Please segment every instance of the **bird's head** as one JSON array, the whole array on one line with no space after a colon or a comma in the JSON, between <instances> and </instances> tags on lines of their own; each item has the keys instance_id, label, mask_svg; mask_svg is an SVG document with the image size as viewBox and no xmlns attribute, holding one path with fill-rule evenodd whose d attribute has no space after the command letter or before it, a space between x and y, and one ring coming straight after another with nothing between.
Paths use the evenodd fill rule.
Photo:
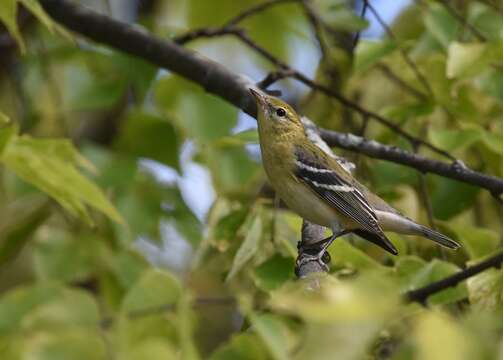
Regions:
<instances>
[{"instance_id":1,"label":"bird's head","mask_svg":"<svg viewBox=\"0 0 503 360\"><path fill-rule=\"evenodd\" d=\"M250 89L250 91L256 100L257 106L257 117L260 127L264 130L274 131L276 133L282 133L302 130L303 134L303 125L301 121L301 118L290 105L275 97L266 94L255 89Z\"/></svg>"}]
</instances>

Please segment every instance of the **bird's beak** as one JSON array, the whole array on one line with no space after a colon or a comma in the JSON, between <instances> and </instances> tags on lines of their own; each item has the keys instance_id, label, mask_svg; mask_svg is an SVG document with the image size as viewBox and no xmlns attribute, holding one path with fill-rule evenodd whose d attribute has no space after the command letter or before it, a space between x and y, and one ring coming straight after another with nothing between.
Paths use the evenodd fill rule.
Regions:
<instances>
[{"instance_id":1,"label":"bird's beak","mask_svg":"<svg viewBox=\"0 0 503 360\"><path fill-rule=\"evenodd\" d=\"M265 109L266 107L266 100L265 96L258 91L254 89L250 88L249 90L250 92L255 98L259 106Z\"/></svg>"}]
</instances>

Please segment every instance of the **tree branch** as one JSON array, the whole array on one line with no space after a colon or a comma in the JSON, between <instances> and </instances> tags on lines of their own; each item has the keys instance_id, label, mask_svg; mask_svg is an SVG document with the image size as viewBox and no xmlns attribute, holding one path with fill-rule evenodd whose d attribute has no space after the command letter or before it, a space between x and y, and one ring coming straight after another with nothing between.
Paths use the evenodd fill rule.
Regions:
<instances>
[{"instance_id":1,"label":"tree branch","mask_svg":"<svg viewBox=\"0 0 503 360\"><path fill-rule=\"evenodd\" d=\"M432 173L463 182L486 189L493 195L499 195L503 193L503 179L475 171L467 167L461 162L448 163L427 158L419 154L415 154L393 146L386 145L351 134L345 134L324 129L318 129L322 138L329 146L342 148L348 150L364 154L370 157L385 160L414 168L424 173Z\"/></svg>"},{"instance_id":2,"label":"tree branch","mask_svg":"<svg viewBox=\"0 0 503 360\"><path fill-rule=\"evenodd\" d=\"M248 90L255 83L249 79L231 72L223 66L194 52L169 41L165 41L146 32L139 28L122 23L73 4L66 0L40 0L41 4L51 17L72 30L98 42L108 45L167 69L200 85L208 92L218 96L253 116L257 115L255 103ZM497 198L499 202L503 202L499 195L503 194L503 180L497 177L473 171L459 162L451 164L435 160L394 147L367 140L361 137L317 128L309 125L330 145L414 168L424 173L430 172L486 189ZM425 302L429 296L452 286L491 267L498 267L503 261L503 252L478 264L430 285L408 292L405 297L410 301ZM377 116L361 108L363 116ZM327 94L332 90L326 89ZM308 240L308 236L302 238Z\"/></svg>"},{"instance_id":3,"label":"tree branch","mask_svg":"<svg viewBox=\"0 0 503 360\"><path fill-rule=\"evenodd\" d=\"M433 91L427 79L421 72L415 63L410 57L406 51L401 47L399 47L400 54L404 60L413 72L416 77L426 90L431 97L435 97ZM380 25L385 31L388 36L395 42L397 42L397 39L391 29L382 18L375 8L371 4L366 2L369 9L372 13Z\"/></svg>"},{"instance_id":4,"label":"tree branch","mask_svg":"<svg viewBox=\"0 0 503 360\"><path fill-rule=\"evenodd\" d=\"M428 298L434 294L451 287L457 286L459 283L492 267L499 268L503 262L503 252L501 252L473 266L471 266L450 276L421 288L407 292L405 295L406 300L412 302L418 302L425 305Z\"/></svg>"},{"instance_id":5,"label":"tree branch","mask_svg":"<svg viewBox=\"0 0 503 360\"><path fill-rule=\"evenodd\" d=\"M319 83L311 79L307 76L299 71L292 68L287 64L259 45L250 38L244 30L226 24L226 25L216 28L202 28L193 30L183 35L174 38L173 40L179 44L184 44L188 41L194 40L203 37L212 37L224 35L233 35L254 51L284 72L289 74L284 77L290 77L304 84L314 90L319 91L329 97L333 98L348 108L360 113L365 117L373 119L409 141L412 145L421 145L451 160L457 160L447 152L420 138L414 136L405 131L399 126L395 124L390 120L372 111L366 109L357 103L352 101L330 87Z\"/></svg>"},{"instance_id":6,"label":"tree branch","mask_svg":"<svg viewBox=\"0 0 503 360\"><path fill-rule=\"evenodd\" d=\"M233 73L223 66L193 51L184 48L171 41L166 41L150 34L138 27L129 25L115 20L64 0L39 0L49 15L57 21L72 30L96 41L141 58L161 67L167 69L200 85L208 92L218 96L254 117L256 113L255 102L248 89L255 84L252 80L238 74ZM503 194L503 180L497 177L474 171L457 162L452 164L423 157L398 148L385 145L350 134L345 134L322 129L317 129L324 140L330 145L364 154L368 156L397 163L414 168L420 171L433 173L484 188L496 196ZM374 117L379 115L369 112L350 102L348 106L356 106L365 116ZM331 93L331 90L322 88L324 92ZM302 81L310 82L309 78Z\"/></svg>"}]
</instances>

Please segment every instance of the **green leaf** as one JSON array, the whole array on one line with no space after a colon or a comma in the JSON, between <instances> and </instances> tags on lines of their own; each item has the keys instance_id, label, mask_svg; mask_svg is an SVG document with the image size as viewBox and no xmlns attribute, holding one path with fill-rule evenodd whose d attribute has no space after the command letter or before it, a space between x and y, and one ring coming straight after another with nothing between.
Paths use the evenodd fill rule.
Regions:
<instances>
[{"instance_id":1,"label":"green leaf","mask_svg":"<svg viewBox=\"0 0 503 360\"><path fill-rule=\"evenodd\" d=\"M180 345L181 355L181 359L194 360L199 360L200 358L194 340L194 322L193 320L194 314L191 307L192 306L191 299L186 292L181 295L177 305L178 305L178 309L177 313L178 317L178 328Z\"/></svg>"},{"instance_id":2,"label":"green leaf","mask_svg":"<svg viewBox=\"0 0 503 360\"><path fill-rule=\"evenodd\" d=\"M10 124L10 120L4 113L0 112L0 126L2 127Z\"/></svg>"},{"instance_id":3,"label":"green leaf","mask_svg":"<svg viewBox=\"0 0 503 360\"><path fill-rule=\"evenodd\" d=\"M53 332L38 336L33 336L30 340L23 344L23 351L25 359L42 360L68 359L77 360L100 360L104 359L108 356L105 347L102 336L96 331L93 333L89 331L75 330L69 331Z\"/></svg>"},{"instance_id":4,"label":"green leaf","mask_svg":"<svg viewBox=\"0 0 503 360\"><path fill-rule=\"evenodd\" d=\"M50 280L68 283L75 283L87 281L94 276L96 276L101 263L110 255L106 250L104 239L101 238L95 234L63 234L53 231L50 236L39 236L34 245L33 254L35 271L39 280ZM72 253L72 257L67 255Z\"/></svg>"},{"instance_id":5,"label":"green leaf","mask_svg":"<svg viewBox=\"0 0 503 360\"><path fill-rule=\"evenodd\" d=\"M44 284L45 285L31 286L26 286L18 287L4 294L0 300L0 335L4 335L16 331L20 326L25 316L26 316L39 305L50 302L59 296L59 288L55 286Z\"/></svg>"},{"instance_id":6,"label":"green leaf","mask_svg":"<svg viewBox=\"0 0 503 360\"><path fill-rule=\"evenodd\" d=\"M489 68L482 74L476 79L476 84L479 89L486 94L493 97L501 103L503 102L503 71L496 69Z\"/></svg>"},{"instance_id":7,"label":"green leaf","mask_svg":"<svg viewBox=\"0 0 503 360\"><path fill-rule=\"evenodd\" d=\"M395 264L395 273L399 281L401 289L403 292L415 289L416 283L416 277L419 272L427 265L426 261L416 256L400 256Z\"/></svg>"},{"instance_id":8,"label":"green leaf","mask_svg":"<svg viewBox=\"0 0 503 360\"><path fill-rule=\"evenodd\" d=\"M240 146L248 144L256 144L259 142L258 133L257 129L251 129L249 130L242 131L232 135L221 138L217 140L216 145L223 146Z\"/></svg>"},{"instance_id":9,"label":"green leaf","mask_svg":"<svg viewBox=\"0 0 503 360\"><path fill-rule=\"evenodd\" d=\"M233 260L232 266L226 278L226 281L231 280L243 267L247 262L253 258L259 247L262 237L263 223L261 211L259 210L254 214L250 224L245 223L239 231L245 231L246 235ZM246 226L246 230L242 228Z\"/></svg>"},{"instance_id":10,"label":"green leaf","mask_svg":"<svg viewBox=\"0 0 503 360\"><path fill-rule=\"evenodd\" d=\"M355 54L356 56L354 68L356 72L362 72L366 70L393 52L396 48L395 42L382 40L380 41L359 41Z\"/></svg>"},{"instance_id":11,"label":"green leaf","mask_svg":"<svg viewBox=\"0 0 503 360\"><path fill-rule=\"evenodd\" d=\"M155 86L155 97L157 105L164 111L168 112L178 128L182 129L185 135L192 137L204 143L220 138L229 134L237 119L237 109L213 96L206 94L202 89L187 81L175 76L168 76L158 80Z\"/></svg>"},{"instance_id":12,"label":"green leaf","mask_svg":"<svg viewBox=\"0 0 503 360\"><path fill-rule=\"evenodd\" d=\"M473 305L475 311L501 310L503 303L503 273L501 269L490 269L475 276L471 277L467 280L467 285L470 303Z\"/></svg>"},{"instance_id":13,"label":"green leaf","mask_svg":"<svg viewBox=\"0 0 503 360\"><path fill-rule=\"evenodd\" d=\"M428 133L429 138L433 144L447 151L449 151L465 149L474 144L484 137L484 133L482 130L474 128L470 129L461 129L457 130L445 129L434 129L430 127Z\"/></svg>"},{"instance_id":14,"label":"green leaf","mask_svg":"<svg viewBox=\"0 0 503 360\"><path fill-rule=\"evenodd\" d=\"M476 259L488 255L497 249L500 244L500 236L496 231L489 229L459 224L454 225L456 226L452 226L453 231L457 234L459 240L462 242L463 248L468 254L471 259Z\"/></svg>"},{"instance_id":15,"label":"green leaf","mask_svg":"<svg viewBox=\"0 0 503 360\"><path fill-rule=\"evenodd\" d=\"M460 269L455 265L445 261L435 259L417 270L414 275L410 277L408 284L409 289L416 289L427 285L433 282L438 281L459 271ZM458 301L466 297L467 293L465 284L460 284L453 288L449 288L433 295L429 299L430 304L444 304Z\"/></svg>"},{"instance_id":16,"label":"green leaf","mask_svg":"<svg viewBox=\"0 0 503 360\"><path fill-rule=\"evenodd\" d=\"M332 29L341 31L342 32L356 32L365 29L368 25L368 21L357 15L344 2L336 0L337 1L322 1L318 0L314 2L316 12Z\"/></svg>"},{"instance_id":17,"label":"green leaf","mask_svg":"<svg viewBox=\"0 0 503 360\"><path fill-rule=\"evenodd\" d=\"M288 352L289 343L288 340L288 334L284 324L277 315L269 314L257 314L253 313L248 316L249 320L252 325L254 330L262 340L268 349L272 357L276 360L285 360L290 359Z\"/></svg>"},{"instance_id":18,"label":"green leaf","mask_svg":"<svg viewBox=\"0 0 503 360\"><path fill-rule=\"evenodd\" d=\"M340 281L330 276L320 276L316 274L301 281L288 283L271 294L270 306L277 311L299 317L309 323L322 324L326 325L356 323L371 321L380 322L384 320L388 320L392 313L396 311L400 300L398 287L388 279L373 271L365 271L358 277L349 281ZM316 291L311 291L312 285L316 286Z\"/></svg>"},{"instance_id":19,"label":"green leaf","mask_svg":"<svg viewBox=\"0 0 503 360\"><path fill-rule=\"evenodd\" d=\"M26 52L26 48L20 32L17 25L17 0L2 0L0 3L0 21L3 22L6 27L12 36L18 44L22 53Z\"/></svg>"},{"instance_id":20,"label":"green leaf","mask_svg":"<svg viewBox=\"0 0 503 360\"><path fill-rule=\"evenodd\" d=\"M39 330L43 331L60 329L65 327L70 328L80 327L95 330L100 324L100 316L97 304L94 298L87 291L62 288L58 292L57 297L53 298L49 301L38 305L24 317L21 325L24 330L29 331L34 331Z\"/></svg>"},{"instance_id":21,"label":"green leaf","mask_svg":"<svg viewBox=\"0 0 503 360\"><path fill-rule=\"evenodd\" d=\"M65 208L73 214L78 215L89 224L93 222L87 211L86 205L96 208L115 221L122 222L120 215L98 187L79 172L75 165L85 165L89 168L88 162L84 160L67 140L51 139L34 139L27 135L12 138L6 147L1 158L2 163L17 174L23 180L37 187L55 199Z\"/></svg>"},{"instance_id":22,"label":"green leaf","mask_svg":"<svg viewBox=\"0 0 503 360\"><path fill-rule=\"evenodd\" d=\"M256 177L261 170L261 166L255 161L253 161L247 152L243 147L224 147L215 146L206 148L203 154L205 160L212 174L213 183L218 194L230 196L230 197L241 194L246 191L247 187L252 186Z\"/></svg>"},{"instance_id":23,"label":"green leaf","mask_svg":"<svg viewBox=\"0 0 503 360\"><path fill-rule=\"evenodd\" d=\"M4 335L8 333L22 330L27 331L45 330L65 328L73 328L80 327L94 330L99 324L100 319L97 305L94 299L84 291L64 288L46 283L27 287L20 287L5 294L0 301L0 312L2 316L0 322L0 334Z\"/></svg>"},{"instance_id":24,"label":"green leaf","mask_svg":"<svg viewBox=\"0 0 503 360\"><path fill-rule=\"evenodd\" d=\"M432 193L432 206L435 218L443 220L447 220L460 213L470 207L475 199L480 190L479 188L463 183L445 178L438 178L436 185Z\"/></svg>"},{"instance_id":25,"label":"green leaf","mask_svg":"<svg viewBox=\"0 0 503 360\"><path fill-rule=\"evenodd\" d=\"M484 136L482 139L484 144L491 150L496 153L500 155L503 155L503 136L501 135L490 132L485 132Z\"/></svg>"},{"instance_id":26,"label":"green leaf","mask_svg":"<svg viewBox=\"0 0 503 360\"><path fill-rule=\"evenodd\" d=\"M257 286L258 287L266 291L274 290L284 284L288 280L293 278L293 270L295 265L293 259L289 257L283 257L280 255L276 255L254 269L254 279Z\"/></svg>"},{"instance_id":27,"label":"green leaf","mask_svg":"<svg viewBox=\"0 0 503 360\"><path fill-rule=\"evenodd\" d=\"M176 350L167 343L167 342L160 339L150 339L136 344L130 348L122 354L121 353L120 359L127 360L137 360L154 359L171 360L175 360L179 358L176 355Z\"/></svg>"},{"instance_id":28,"label":"green leaf","mask_svg":"<svg viewBox=\"0 0 503 360\"><path fill-rule=\"evenodd\" d=\"M76 111L95 110L111 108L113 106L122 98L127 88L127 81L123 78L100 79L90 78L83 82L76 85L76 93L71 95L69 102L69 106L71 110Z\"/></svg>"},{"instance_id":29,"label":"green leaf","mask_svg":"<svg viewBox=\"0 0 503 360\"><path fill-rule=\"evenodd\" d=\"M50 215L48 198L35 196L21 198L5 207L2 212L9 215L0 218L0 265L13 260L30 239L33 234Z\"/></svg>"},{"instance_id":30,"label":"green leaf","mask_svg":"<svg viewBox=\"0 0 503 360\"><path fill-rule=\"evenodd\" d=\"M37 0L18 0L21 4L25 6L44 26L52 32L58 28L56 24L44 10L40 4Z\"/></svg>"},{"instance_id":31,"label":"green leaf","mask_svg":"<svg viewBox=\"0 0 503 360\"><path fill-rule=\"evenodd\" d=\"M268 355L261 342L255 334L241 333L233 336L229 342L222 345L212 354L209 360L265 360L269 359Z\"/></svg>"},{"instance_id":32,"label":"green leaf","mask_svg":"<svg viewBox=\"0 0 503 360\"><path fill-rule=\"evenodd\" d=\"M149 269L143 273L141 277L125 296L122 305L122 311L126 313L146 311L166 306L174 305L180 296L181 290L179 283L172 275L166 272L154 269Z\"/></svg>"},{"instance_id":33,"label":"green leaf","mask_svg":"<svg viewBox=\"0 0 503 360\"><path fill-rule=\"evenodd\" d=\"M116 145L119 150L141 157L149 158L160 162L172 167L179 168L178 155L179 144L176 132L173 126L167 121L164 118L138 111L133 111L127 117L123 126L120 136L117 140Z\"/></svg>"},{"instance_id":34,"label":"green leaf","mask_svg":"<svg viewBox=\"0 0 503 360\"><path fill-rule=\"evenodd\" d=\"M446 49L448 48L450 43L456 39L460 25L458 21L454 18L444 6L436 2L429 4L429 10L424 19L425 26L431 35Z\"/></svg>"},{"instance_id":35,"label":"green leaf","mask_svg":"<svg viewBox=\"0 0 503 360\"><path fill-rule=\"evenodd\" d=\"M446 74L447 78L463 77L472 76L482 71L488 63L486 51L486 44L476 43L464 43L454 42L449 45L448 52L447 65Z\"/></svg>"},{"instance_id":36,"label":"green leaf","mask_svg":"<svg viewBox=\"0 0 503 360\"><path fill-rule=\"evenodd\" d=\"M332 263L338 266L342 266L360 270L375 270L386 271L391 270L373 259L363 251L352 245L344 239L339 239L330 246L329 251L332 259Z\"/></svg>"},{"instance_id":37,"label":"green leaf","mask_svg":"<svg viewBox=\"0 0 503 360\"><path fill-rule=\"evenodd\" d=\"M417 354L414 358L420 360L464 359L471 359L480 358L476 350L476 345L464 329L458 324L456 320L438 312L425 312L418 320L413 337L417 344L418 349Z\"/></svg>"}]
</instances>

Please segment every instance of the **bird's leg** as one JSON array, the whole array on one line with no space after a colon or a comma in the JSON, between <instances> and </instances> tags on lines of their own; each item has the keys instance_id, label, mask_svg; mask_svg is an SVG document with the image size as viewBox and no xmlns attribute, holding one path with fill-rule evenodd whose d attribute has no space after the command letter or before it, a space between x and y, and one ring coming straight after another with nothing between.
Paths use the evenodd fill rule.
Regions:
<instances>
[{"instance_id":1,"label":"bird's leg","mask_svg":"<svg viewBox=\"0 0 503 360\"><path fill-rule=\"evenodd\" d=\"M347 230L342 230L335 233L331 236L313 243L307 244L302 244L302 242L299 242L298 247L299 251L299 255L297 259L296 268L300 268L302 265L312 261L318 262L323 269L328 272L329 269L327 264L331 261L330 256L327 251L328 247L332 244L335 239L351 231Z\"/></svg>"}]
</instances>

